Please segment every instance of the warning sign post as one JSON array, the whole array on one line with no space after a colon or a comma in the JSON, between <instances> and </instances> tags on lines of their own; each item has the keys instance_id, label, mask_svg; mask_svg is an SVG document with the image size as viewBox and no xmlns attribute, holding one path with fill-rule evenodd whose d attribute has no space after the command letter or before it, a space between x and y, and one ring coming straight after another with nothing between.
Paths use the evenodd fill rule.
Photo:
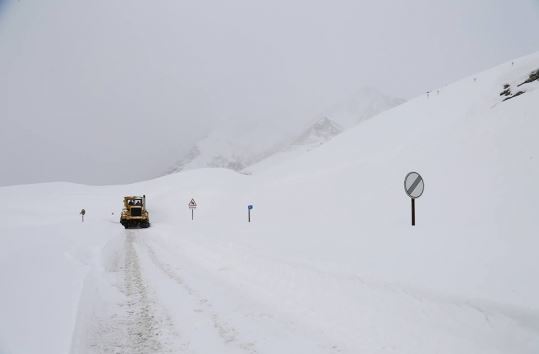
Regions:
<instances>
[{"instance_id":1,"label":"warning sign post","mask_svg":"<svg viewBox=\"0 0 539 354\"><path fill-rule=\"evenodd\" d=\"M197 207L197 204L194 199L190 199L192 200L189 202L188 206L191 211L192 216L192 220L194 220L194 211Z\"/></svg>"}]
</instances>

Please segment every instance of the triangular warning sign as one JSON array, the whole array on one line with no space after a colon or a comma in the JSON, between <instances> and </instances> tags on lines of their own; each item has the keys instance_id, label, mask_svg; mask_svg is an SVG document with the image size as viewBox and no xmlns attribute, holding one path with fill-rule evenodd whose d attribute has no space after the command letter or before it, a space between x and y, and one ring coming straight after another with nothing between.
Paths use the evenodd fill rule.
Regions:
<instances>
[{"instance_id":1,"label":"triangular warning sign","mask_svg":"<svg viewBox=\"0 0 539 354\"><path fill-rule=\"evenodd\" d=\"M190 207L188 208L196 208L197 206L197 205L194 199L190 199L192 200L190 201L188 206Z\"/></svg>"}]
</instances>

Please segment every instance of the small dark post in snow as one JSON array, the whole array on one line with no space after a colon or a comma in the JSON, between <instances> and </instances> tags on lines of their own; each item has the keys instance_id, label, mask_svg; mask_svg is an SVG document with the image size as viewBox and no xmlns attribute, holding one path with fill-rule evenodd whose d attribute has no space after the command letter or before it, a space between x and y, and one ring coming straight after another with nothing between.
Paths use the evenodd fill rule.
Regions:
<instances>
[{"instance_id":1,"label":"small dark post in snow","mask_svg":"<svg viewBox=\"0 0 539 354\"><path fill-rule=\"evenodd\" d=\"M188 206L191 211L192 216L192 220L194 220L194 209L196 209L197 205L197 204L193 198L192 198L188 205Z\"/></svg>"},{"instance_id":2,"label":"small dark post in snow","mask_svg":"<svg viewBox=\"0 0 539 354\"><path fill-rule=\"evenodd\" d=\"M423 193L424 189L424 183L423 179L419 173L415 172L411 172L406 175L404 182L404 186L406 194L411 198L411 206L412 226L415 226L415 199L420 197Z\"/></svg>"},{"instance_id":3,"label":"small dark post in snow","mask_svg":"<svg viewBox=\"0 0 539 354\"><path fill-rule=\"evenodd\" d=\"M85 209L82 209L80 213L82 220L83 223L84 221L84 216L86 212Z\"/></svg>"},{"instance_id":4,"label":"small dark post in snow","mask_svg":"<svg viewBox=\"0 0 539 354\"><path fill-rule=\"evenodd\" d=\"M253 209L253 205L248 205L248 222L251 222L251 210Z\"/></svg>"},{"instance_id":5,"label":"small dark post in snow","mask_svg":"<svg viewBox=\"0 0 539 354\"><path fill-rule=\"evenodd\" d=\"M412 226L415 226L415 199L413 198L411 198L411 203L412 219Z\"/></svg>"}]
</instances>

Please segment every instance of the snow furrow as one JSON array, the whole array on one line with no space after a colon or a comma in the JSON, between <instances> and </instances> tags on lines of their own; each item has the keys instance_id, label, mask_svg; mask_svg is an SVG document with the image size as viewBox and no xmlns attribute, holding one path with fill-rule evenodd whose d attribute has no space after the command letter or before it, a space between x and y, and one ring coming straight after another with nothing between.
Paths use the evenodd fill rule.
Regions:
<instances>
[{"instance_id":1,"label":"snow furrow","mask_svg":"<svg viewBox=\"0 0 539 354\"><path fill-rule=\"evenodd\" d=\"M161 272L172 282L183 290L185 294L192 298L192 303L196 304L196 307L189 310L198 314L204 314L205 320L210 323L210 327L212 327L221 340L223 344L234 346L233 352L238 352L252 354L258 353L255 344L241 338L240 330L231 325L214 307L206 295L204 296L187 283L177 270L176 272L170 264L163 262L153 248L145 241L141 241L153 265Z\"/></svg>"},{"instance_id":2,"label":"snow furrow","mask_svg":"<svg viewBox=\"0 0 539 354\"><path fill-rule=\"evenodd\" d=\"M178 348L172 343L177 335L169 318L156 301L153 290L149 288L142 272L136 245L137 233L132 231L126 231L123 244L114 241L112 246L117 248L104 265L105 271L100 273L94 271L89 277L85 288L88 293L82 295L88 299L82 302L81 314L78 319L84 323L78 323L72 349L72 353L85 353L89 354L106 353L124 354L167 353L177 352Z\"/></svg>"}]
</instances>

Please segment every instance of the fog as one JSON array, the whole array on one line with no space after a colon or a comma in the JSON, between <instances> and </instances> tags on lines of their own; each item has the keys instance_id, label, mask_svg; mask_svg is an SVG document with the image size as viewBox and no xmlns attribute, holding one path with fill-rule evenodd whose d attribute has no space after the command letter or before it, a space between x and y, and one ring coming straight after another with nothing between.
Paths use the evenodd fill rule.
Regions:
<instances>
[{"instance_id":1,"label":"fog","mask_svg":"<svg viewBox=\"0 0 539 354\"><path fill-rule=\"evenodd\" d=\"M254 1L250 0L153 1L133 0L0 0L0 185L58 181L98 184L126 183L157 176L217 125L229 124L240 130L255 126L264 128L268 135L287 134L331 105L365 86L372 86L389 95L408 98L511 59L539 50L539 0L447 0L435 2L424 0L341 1L295 0Z\"/></svg>"}]
</instances>

